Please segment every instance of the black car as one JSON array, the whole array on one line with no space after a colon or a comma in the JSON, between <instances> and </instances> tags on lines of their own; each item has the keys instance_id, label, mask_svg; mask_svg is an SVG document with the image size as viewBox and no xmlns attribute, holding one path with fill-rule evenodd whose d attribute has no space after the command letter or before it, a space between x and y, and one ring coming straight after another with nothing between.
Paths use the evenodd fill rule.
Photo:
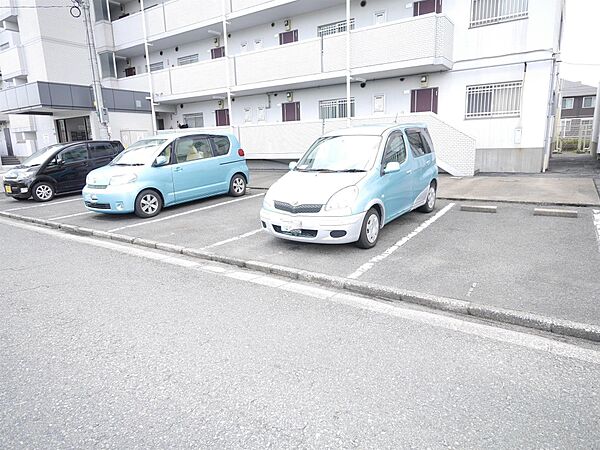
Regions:
<instances>
[{"instance_id":1,"label":"black car","mask_svg":"<svg viewBox=\"0 0 600 450\"><path fill-rule=\"evenodd\" d=\"M37 201L43 202L51 200L56 194L61 194L81 191L86 183L86 177L89 172L95 169L106 165L125 148L119 141L80 141L76 142L51 145L36 152L29 157L20 165L6 173L4 177L4 188L6 195L22 201L31 197Z\"/></svg>"}]
</instances>

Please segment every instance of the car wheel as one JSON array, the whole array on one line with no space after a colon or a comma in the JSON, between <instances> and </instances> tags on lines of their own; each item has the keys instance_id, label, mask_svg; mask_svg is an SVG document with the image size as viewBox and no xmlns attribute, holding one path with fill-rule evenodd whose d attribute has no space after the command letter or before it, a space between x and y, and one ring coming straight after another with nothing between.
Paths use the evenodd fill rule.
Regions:
<instances>
[{"instance_id":1,"label":"car wheel","mask_svg":"<svg viewBox=\"0 0 600 450\"><path fill-rule=\"evenodd\" d=\"M163 206L163 202L161 196L154 190L150 189L146 189L139 194L136 199L135 206L135 214L139 217L144 218L148 218L153 217L159 214Z\"/></svg>"},{"instance_id":2,"label":"car wheel","mask_svg":"<svg viewBox=\"0 0 600 450\"><path fill-rule=\"evenodd\" d=\"M425 213L430 213L434 210L436 201L436 186L435 182L432 182L429 187L426 203L422 206L418 210Z\"/></svg>"},{"instance_id":3,"label":"car wheel","mask_svg":"<svg viewBox=\"0 0 600 450\"><path fill-rule=\"evenodd\" d=\"M45 202L49 201L53 199L55 195L55 189L53 185L47 182L39 182L34 185L32 191L32 195L34 200L38 202Z\"/></svg>"},{"instance_id":4,"label":"car wheel","mask_svg":"<svg viewBox=\"0 0 600 450\"><path fill-rule=\"evenodd\" d=\"M231 180L230 184L229 195L235 197L243 196L246 192L246 181L243 175L237 173Z\"/></svg>"},{"instance_id":5,"label":"car wheel","mask_svg":"<svg viewBox=\"0 0 600 450\"><path fill-rule=\"evenodd\" d=\"M379 235L381 219L379 213L376 208L371 208L365 216L361 230L360 237L356 244L359 247L365 249L371 248L376 245Z\"/></svg>"}]
</instances>

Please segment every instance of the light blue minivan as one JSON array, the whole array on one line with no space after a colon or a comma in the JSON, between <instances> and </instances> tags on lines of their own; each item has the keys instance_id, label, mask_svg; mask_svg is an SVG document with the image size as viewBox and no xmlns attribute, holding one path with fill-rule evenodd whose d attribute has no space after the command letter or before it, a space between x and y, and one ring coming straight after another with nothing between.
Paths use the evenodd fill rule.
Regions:
<instances>
[{"instance_id":1,"label":"light blue minivan","mask_svg":"<svg viewBox=\"0 0 600 450\"><path fill-rule=\"evenodd\" d=\"M88 174L83 194L85 205L89 210L102 213L134 213L140 217L147 218L155 216L165 207L206 197L228 193L235 197L244 195L249 178L249 173L244 154L236 137L231 134L204 134L192 132L160 135L144 139L135 143L119 155L107 166L93 171Z\"/></svg>"},{"instance_id":2,"label":"light blue minivan","mask_svg":"<svg viewBox=\"0 0 600 450\"><path fill-rule=\"evenodd\" d=\"M417 209L429 214L435 208L438 172L433 144L426 125L418 124L393 124L373 126L360 126L331 132L317 139L300 160L289 164L291 171L278 180L267 192L261 212L262 227L276 237L297 241L332 244L356 242L359 247L368 248L375 246L382 227L401 215Z\"/></svg>"}]
</instances>

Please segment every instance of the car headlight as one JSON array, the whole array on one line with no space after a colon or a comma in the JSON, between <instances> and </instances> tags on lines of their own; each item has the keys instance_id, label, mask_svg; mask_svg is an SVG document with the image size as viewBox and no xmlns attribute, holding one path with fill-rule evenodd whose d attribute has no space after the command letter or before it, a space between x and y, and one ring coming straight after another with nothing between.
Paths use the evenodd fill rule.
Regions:
<instances>
[{"instance_id":1,"label":"car headlight","mask_svg":"<svg viewBox=\"0 0 600 450\"><path fill-rule=\"evenodd\" d=\"M273 209L274 207L274 202L273 198L272 189L269 189L266 194L263 200L263 208L269 209Z\"/></svg>"},{"instance_id":2,"label":"car headlight","mask_svg":"<svg viewBox=\"0 0 600 450\"><path fill-rule=\"evenodd\" d=\"M122 175L116 175L111 177L109 183L111 185L119 185L131 183L135 182L137 179L137 175L135 174L124 174Z\"/></svg>"},{"instance_id":3,"label":"car headlight","mask_svg":"<svg viewBox=\"0 0 600 450\"><path fill-rule=\"evenodd\" d=\"M329 200L325 206L325 211L342 210L340 209L352 208L357 197L359 192L358 188L355 186L349 186L339 191L332 196Z\"/></svg>"},{"instance_id":4,"label":"car headlight","mask_svg":"<svg viewBox=\"0 0 600 450\"><path fill-rule=\"evenodd\" d=\"M17 174L16 181L20 182L29 180L33 178L35 174L35 172L33 171L23 171L25 172L20 172Z\"/></svg>"}]
</instances>

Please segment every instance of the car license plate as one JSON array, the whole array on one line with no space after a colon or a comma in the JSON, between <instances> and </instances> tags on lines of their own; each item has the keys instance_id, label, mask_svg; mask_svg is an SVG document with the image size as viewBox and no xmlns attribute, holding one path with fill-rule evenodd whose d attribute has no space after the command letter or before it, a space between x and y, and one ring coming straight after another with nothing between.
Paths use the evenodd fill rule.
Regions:
<instances>
[{"instance_id":1,"label":"car license plate","mask_svg":"<svg viewBox=\"0 0 600 450\"><path fill-rule=\"evenodd\" d=\"M12 189L10 185L5 185L5 192L10 194L12 193Z\"/></svg>"},{"instance_id":2,"label":"car license plate","mask_svg":"<svg viewBox=\"0 0 600 450\"><path fill-rule=\"evenodd\" d=\"M284 232L290 232L294 231L299 230L303 227L300 221L283 221L281 225L281 230Z\"/></svg>"}]
</instances>

